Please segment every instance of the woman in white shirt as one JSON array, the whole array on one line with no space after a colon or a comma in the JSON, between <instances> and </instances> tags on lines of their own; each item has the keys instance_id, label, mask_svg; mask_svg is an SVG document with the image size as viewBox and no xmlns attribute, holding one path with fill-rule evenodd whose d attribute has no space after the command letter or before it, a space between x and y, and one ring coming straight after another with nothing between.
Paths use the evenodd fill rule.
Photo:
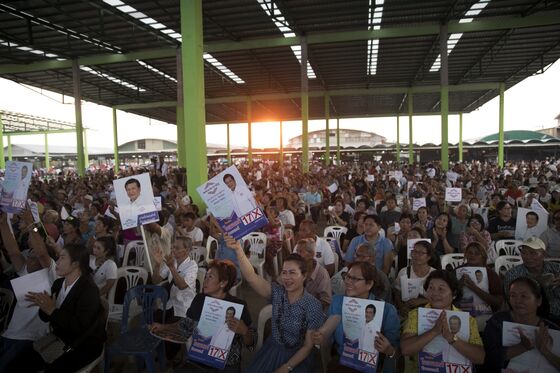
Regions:
<instances>
[{"instance_id":1,"label":"woman in white shirt","mask_svg":"<svg viewBox=\"0 0 560 373\"><path fill-rule=\"evenodd\" d=\"M92 270L92 273L95 284L98 286L101 297L107 297L107 295L117 280L117 266L113 258L115 254L116 246L114 239L110 236L105 237L100 237L93 243L93 255L90 255L89 265Z\"/></svg>"}]
</instances>

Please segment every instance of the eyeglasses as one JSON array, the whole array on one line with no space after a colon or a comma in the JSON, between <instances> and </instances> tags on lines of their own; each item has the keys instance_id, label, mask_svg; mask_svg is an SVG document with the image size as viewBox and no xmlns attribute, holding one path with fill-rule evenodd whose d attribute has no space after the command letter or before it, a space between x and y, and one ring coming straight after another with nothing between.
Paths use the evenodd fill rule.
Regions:
<instances>
[{"instance_id":1,"label":"eyeglasses","mask_svg":"<svg viewBox=\"0 0 560 373\"><path fill-rule=\"evenodd\" d=\"M415 249L411 250L411 254L414 255L414 254L419 255L426 255L428 254L427 251L425 251L413 250Z\"/></svg>"},{"instance_id":2,"label":"eyeglasses","mask_svg":"<svg viewBox=\"0 0 560 373\"><path fill-rule=\"evenodd\" d=\"M366 281L364 280L366 279L362 278L355 277L353 276L348 274L344 274L343 277L344 281L348 281L352 283L355 283L362 280Z\"/></svg>"},{"instance_id":3,"label":"eyeglasses","mask_svg":"<svg viewBox=\"0 0 560 373\"><path fill-rule=\"evenodd\" d=\"M355 254L355 257L358 258L367 258L372 257L372 255L366 254Z\"/></svg>"}]
</instances>

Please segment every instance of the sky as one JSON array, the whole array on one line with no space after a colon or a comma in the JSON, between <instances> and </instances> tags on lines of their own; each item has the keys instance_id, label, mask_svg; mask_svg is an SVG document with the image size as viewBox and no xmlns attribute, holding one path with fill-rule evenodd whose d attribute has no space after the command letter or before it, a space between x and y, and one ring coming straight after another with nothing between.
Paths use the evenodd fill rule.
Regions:
<instances>
[{"instance_id":1,"label":"sky","mask_svg":"<svg viewBox=\"0 0 560 373\"><path fill-rule=\"evenodd\" d=\"M556 126L555 118L560 112L557 88L560 81L560 62L556 61L544 73L527 78L505 92L504 130L534 130ZM74 107L72 98L32 87L26 86L4 79L0 79L0 110L22 113L70 122L74 122ZM129 141L144 138L158 138L176 141L176 126L133 114L118 111L118 139L119 145ZM89 129L87 133L88 148L112 148L112 109L83 100L82 107L82 114L84 126ZM498 96L474 111L463 115L463 140L469 140L498 132ZM390 143L396 141L396 118L381 118L340 119L340 128L363 130L385 136ZM414 142L418 144L441 142L441 122L439 116L413 117L413 132ZM271 148L279 146L279 122L252 123L253 148ZM207 143L226 145L226 125L206 125ZM247 124L231 124L230 129L231 146L247 146ZM301 122L294 122L283 123L284 146L291 138L301 134ZM453 114L449 119L449 143L459 142L459 117ZM49 136L49 145L67 145L75 142L75 134L57 134ZM44 144L43 135L33 136L12 137L12 144ZM400 119L400 143L408 143L408 118L403 115ZM325 120L309 121L309 131L325 129ZM336 128L336 120L330 120L330 128Z\"/></svg>"}]
</instances>

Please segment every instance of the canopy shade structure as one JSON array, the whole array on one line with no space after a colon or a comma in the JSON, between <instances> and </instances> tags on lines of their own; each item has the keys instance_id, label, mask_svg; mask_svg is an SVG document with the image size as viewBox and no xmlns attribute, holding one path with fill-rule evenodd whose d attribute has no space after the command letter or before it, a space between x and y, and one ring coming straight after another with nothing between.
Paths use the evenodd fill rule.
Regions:
<instances>
[{"instance_id":1,"label":"canopy shade structure","mask_svg":"<svg viewBox=\"0 0 560 373\"><path fill-rule=\"evenodd\" d=\"M528 0L493 0L473 9L477 1L430 0L420 3L410 0L350 0L346 1L264 0L204 0L202 5L205 60L204 75L207 123L247 122L247 96L251 102L251 118L252 122L301 119L300 66L297 49L305 35L309 65L309 118L324 118L325 107L323 95L329 93L330 118L359 117L406 114L408 89L421 88L414 95L413 113L440 114L440 75L437 68L441 24L448 24L448 84L459 88L449 90L449 113L470 112L499 94L498 83L505 83L505 90L560 58L560 2ZM126 110L171 123L176 123L177 79L177 48L181 46L179 1L175 0L92 0L88 1L60 0L55 5L47 0L21 0L0 4L0 76L64 94L72 94L72 60L76 58L80 65L81 95L83 99L110 106L167 102L167 106L151 105L134 107Z\"/></svg>"}]
</instances>

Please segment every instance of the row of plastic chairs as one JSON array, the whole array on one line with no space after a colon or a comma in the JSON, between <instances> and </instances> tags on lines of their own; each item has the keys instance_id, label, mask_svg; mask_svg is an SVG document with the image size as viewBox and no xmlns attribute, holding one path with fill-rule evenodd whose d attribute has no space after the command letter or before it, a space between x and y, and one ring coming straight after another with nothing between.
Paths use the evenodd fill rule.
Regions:
<instances>
[{"instance_id":1,"label":"row of plastic chairs","mask_svg":"<svg viewBox=\"0 0 560 373\"><path fill-rule=\"evenodd\" d=\"M503 276L507 271L515 266L519 265L523 263L522 257L515 255L502 255L497 258L494 263L494 268L497 274ZM449 270L453 270L465 263L464 253L453 253L451 254L446 254L441 257L441 268Z\"/></svg>"}]
</instances>

